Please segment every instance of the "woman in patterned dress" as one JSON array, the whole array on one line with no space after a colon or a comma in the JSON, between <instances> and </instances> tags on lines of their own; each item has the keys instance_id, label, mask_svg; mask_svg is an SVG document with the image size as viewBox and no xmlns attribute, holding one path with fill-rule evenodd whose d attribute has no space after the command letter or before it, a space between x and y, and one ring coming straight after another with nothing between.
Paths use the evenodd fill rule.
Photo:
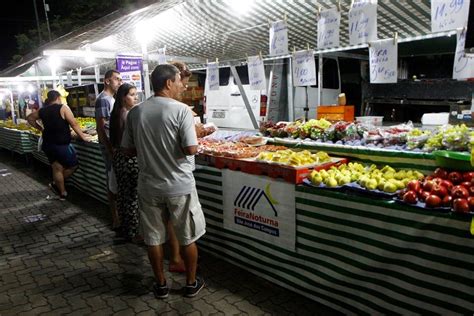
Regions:
<instances>
[{"instance_id":1,"label":"woman in patterned dress","mask_svg":"<svg viewBox=\"0 0 474 316\"><path fill-rule=\"evenodd\" d=\"M125 238L133 242L139 242L141 238L139 234L139 219L137 189L138 171L138 166L136 157L128 157L120 148L123 133L125 126L127 115L130 109L138 103L137 87L127 83L123 83L118 89L110 120L110 140L114 150L113 159L113 165L117 180L118 189L117 196L117 208L120 221L120 231Z\"/></svg>"}]
</instances>

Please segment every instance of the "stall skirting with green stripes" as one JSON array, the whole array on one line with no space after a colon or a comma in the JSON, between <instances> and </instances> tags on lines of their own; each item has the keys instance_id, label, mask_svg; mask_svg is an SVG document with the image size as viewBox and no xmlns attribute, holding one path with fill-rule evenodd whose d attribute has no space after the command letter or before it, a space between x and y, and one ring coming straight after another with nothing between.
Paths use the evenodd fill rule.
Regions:
<instances>
[{"instance_id":1,"label":"stall skirting with green stripes","mask_svg":"<svg viewBox=\"0 0 474 316\"><path fill-rule=\"evenodd\" d=\"M11 129L3 127L0 127L0 147L20 154L25 154L33 152L33 147L30 141L30 132Z\"/></svg>"},{"instance_id":2,"label":"stall skirting with green stripes","mask_svg":"<svg viewBox=\"0 0 474 316\"><path fill-rule=\"evenodd\" d=\"M296 186L296 251L292 252L271 244L223 228L222 173L217 169L202 166L194 173L201 203L206 216L207 233L200 241L201 248L225 259L270 281L292 290L344 313L371 314L413 314L465 314L474 312L474 239L469 233L470 218L453 214L443 214L404 206L391 201L348 195L340 192Z\"/></svg>"}]
</instances>

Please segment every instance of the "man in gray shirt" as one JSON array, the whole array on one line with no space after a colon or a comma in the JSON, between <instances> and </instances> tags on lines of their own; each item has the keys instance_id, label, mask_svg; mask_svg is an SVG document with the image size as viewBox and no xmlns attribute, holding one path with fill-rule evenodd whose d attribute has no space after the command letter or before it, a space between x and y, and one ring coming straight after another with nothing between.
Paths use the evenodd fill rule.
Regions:
<instances>
[{"instance_id":1,"label":"man in gray shirt","mask_svg":"<svg viewBox=\"0 0 474 316\"><path fill-rule=\"evenodd\" d=\"M166 225L169 219L172 223L184 257L187 283L185 287L185 297L195 297L204 286L204 280L196 275L198 251L196 242L205 232L205 220L198 198L191 164L185 156L196 154L198 145L192 112L187 105L175 100L183 90L179 71L173 64L158 65L152 73L152 83L154 90L154 97L133 108L128 114L127 121L121 145L131 154L136 154L140 171L138 182L138 190L141 222L145 244L148 246L148 254L156 279L153 290L156 298L164 298L168 296L169 291L163 271L163 250L162 245L167 239Z\"/></svg>"}]
</instances>

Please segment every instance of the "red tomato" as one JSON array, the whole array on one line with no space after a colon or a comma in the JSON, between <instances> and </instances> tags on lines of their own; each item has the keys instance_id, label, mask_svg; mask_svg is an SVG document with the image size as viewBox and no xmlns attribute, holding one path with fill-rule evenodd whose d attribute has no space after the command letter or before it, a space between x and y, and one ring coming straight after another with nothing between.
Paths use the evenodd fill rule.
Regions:
<instances>
[{"instance_id":1,"label":"red tomato","mask_svg":"<svg viewBox=\"0 0 474 316\"><path fill-rule=\"evenodd\" d=\"M441 204L442 200L439 196L432 194L428 196L425 201L427 207L432 207L430 208L439 207Z\"/></svg>"},{"instance_id":2,"label":"red tomato","mask_svg":"<svg viewBox=\"0 0 474 316\"><path fill-rule=\"evenodd\" d=\"M404 194L403 199L404 202L412 204L416 204L417 202L417 193L414 191L410 191L412 190L408 191Z\"/></svg>"},{"instance_id":3,"label":"red tomato","mask_svg":"<svg viewBox=\"0 0 474 316\"><path fill-rule=\"evenodd\" d=\"M468 213L469 211L469 205L467 199L458 198L453 201L453 208L455 212L464 213Z\"/></svg>"}]
</instances>

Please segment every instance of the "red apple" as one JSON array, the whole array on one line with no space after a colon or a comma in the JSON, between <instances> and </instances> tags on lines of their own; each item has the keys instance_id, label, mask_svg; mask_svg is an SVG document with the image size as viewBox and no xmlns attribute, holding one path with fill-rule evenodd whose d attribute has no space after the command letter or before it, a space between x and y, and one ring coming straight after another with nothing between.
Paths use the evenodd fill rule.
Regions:
<instances>
[{"instance_id":1,"label":"red apple","mask_svg":"<svg viewBox=\"0 0 474 316\"><path fill-rule=\"evenodd\" d=\"M464 172L463 175L463 180L466 181L472 181L473 178L474 180L474 171L470 171L468 172Z\"/></svg>"},{"instance_id":2,"label":"red apple","mask_svg":"<svg viewBox=\"0 0 474 316\"><path fill-rule=\"evenodd\" d=\"M431 175L427 176L426 175L425 180L432 180L434 177Z\"/></svg>"},{"instance_id":3,"label":"red apple","mask_svg":"<svg viewBox=\"0 0 474 316\"><path fill-rule=\"evenodd\" d=\"M408 182L407 187L408 190L412 190L417 192L420 191L421 187L421 184L419 180L412 180Z\"/></svg>"},{"instance_id":4,"label":"red apple","mask_svg":"<svg viewBox=\"0 0 474 316\"><path fill-rule=\"evenodd\" d=\"M463 178L461 173L456 171L455 171L448 173L448 180L450 180L454 185L458 184L462 182Z\"/></svg>"},{"instance_id":5,"label":"red apple","mask_svg":"<svg viewBox=\"0 0 474 316\"><path fill-rule=\"evenodd\" d=\"M452 207L452 203L453 199L452 196L448 195L447 195L443 198L442 203L442 205L445 207Z\"/></svg>"},{"instance_id":6,"label":"red apple","mask_svg":"<svg viewBox=\"0 0 474 316\"><path fill-rule=\"evenodd\" d=\"M467 190L468 189L471 187L471 182L465 181L460 184L460 185L464 186Z\"/></svg>"},{"instance_id":7,"label":"red apple","mask_svg":"<svg viewBox=\"0 0 474 316\"><path fill-rule=\"evenodd\" d=\"M405 193L403 197L403 201L410 204L416 204L417 202L417 193L414 191L410 190Z\"/></svg>"},{"instance_id":8,"label":"red apple","mask_svg":"<svg viewBox=\"0 0 474 316\"><path fill-rule=\"evenodd\" d=\"M434 184L432 180L428 180L423 183L423 190L426 191L430 192Z\"/></svg>"},{"instance_id":9,"label":"red apple","mask_svg":"<svg viewBox=\"0 0 474 316\"><path fill-rule=\"evenodd\" d=\"M401 199L402 201L404 194L408 191L406 188L401 190L398 192L398 196L400 200Z\"/></svg>"},{"instance_id":10,"label":"red apple","mask_svg":"<svg viewBox=\"0 0 474 316\"><path fill-rule=\"evenodd\" d=\"M438 177L442 179L446 179L448 175L448 172L445 170L441 168L436 168L433 174L434 177Z\"/></svg>"},{"instance_id":11,"label":"red apple","mask_svg":"<svg viewBox=\"0 0 474 316\"><path fill-rule=\"evenodd\" d=\"M436 184L441 184L443 180L442 178L436 177L432 179L433 183Z\"/></svg>"},{"instance_id":12,"label":"red apple","mask_svg":"<svg viewBox=\"0 0 474 316\"><path fill-rule=\"evenodd\" d=\"M428 196L425 201L427 207L432 207L430 208L439 207L441 204L442 200L439 196L432 194Z\"/></svg>"},{"instance_id":13,"label":"red apple","mask_svg":"<svg viewBox=\"0 0 474 316\"><path fill-rule=\"evenodd\" d=\"M429 192L433 195L435 195L441 198L442 198L447 195L448 195L448 192L446 187L441 185L442 184L435 184L434 186L433 184L432 190Z\"/></svg>"},{"instance_id":14,"label":"red apple","mask_svg":"<svg viewBox=\"0 0 474 316\"><path fill-rule=\"evenodd\" d=\"M468 213L469 211L469 205L467 199L459 198L458 198L453 201L453 208L455 212L464 213Z\"/></svg>"},{"instance_id":15,"label":"red apple","mask_svg":"<svg viewBox=\"0 0 474 316\"><path fill-rule=\"evenodd\" d=\"M443 180L441 183L441 185L446 187L449 193L452 189L453 185L451 181L447 180Z\"/></svg>"},{"instance_id":16,"label":"red apple","mask_svg":"<svg viewBox=\"0 0 474 316\"><path fill-rule=\"evenodd\" d=\"M430 192L426 191L421 191L418 196L420 201L425 201L426 199L430 194Z\"/></svg>"},{"instance_id":17,"label":"red apple","mask_svg":"<svg viewBox=\"0 0 474 316\"><path fill-rule=\"evenodd\" d=\"M465 187L460 185L455 185L457 186L454 186L451 192L451 196L452 195L454 199L459 199L457 198L465 199L469 196L469 192Z\"/></svg>"},{"instance_id":18,"label":"red apple","mask_svg":"<svg viewBox=\"0 0 474 316\"><path fill-rule=\"evenodd\" d=\"M467 200L468 202L470 212L474 212L474 196L469 196Z\"/></svg>"},{"instance_id":19,"label":"red apple","mask_svg":"<svg viewBox=\"0 0 474 316\"><path fill-rule=\"evenodd\" d=\"M474 196L474 185L473 185L471 186L470 186L468 190L470 194L470 196Z\"/></svg>"}]
</instances>

